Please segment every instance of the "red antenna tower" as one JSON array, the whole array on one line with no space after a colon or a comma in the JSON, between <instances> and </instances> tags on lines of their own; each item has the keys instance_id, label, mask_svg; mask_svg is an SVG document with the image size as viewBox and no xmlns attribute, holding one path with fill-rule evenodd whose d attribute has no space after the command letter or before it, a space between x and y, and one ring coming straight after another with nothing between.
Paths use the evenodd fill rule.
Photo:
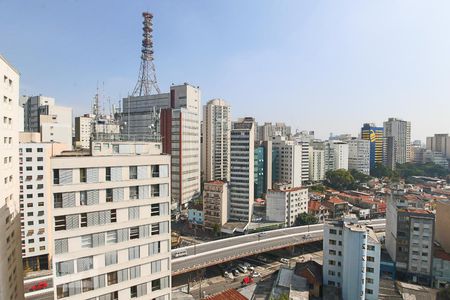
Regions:
<instances>
[{"instance_id":1,"label":"red antenna tower","mask_svg":"<svg viewBox=\"0 0 450 300\"><path fill-rule=\"evenodd\" d=\"M143 25L143 36L141 54L141 59L139 75L137 83L133 91L132 96L139 96L150 95L153 90L160 93L156 78L156 72L155 67L153 61L153 47L152 34L153 30L152 28L153 24L152 23L153 16L150 12L145 12L142 14L144 18Z\"/></svg>"}]
</instances>

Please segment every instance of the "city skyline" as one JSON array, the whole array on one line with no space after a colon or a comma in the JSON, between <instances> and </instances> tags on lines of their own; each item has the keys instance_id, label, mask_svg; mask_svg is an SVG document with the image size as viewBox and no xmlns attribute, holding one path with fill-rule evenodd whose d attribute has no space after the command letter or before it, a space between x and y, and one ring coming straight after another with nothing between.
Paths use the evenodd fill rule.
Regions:
<instances>
[{"instance_id":1,"label":"city skyline","mask_svg":"<svg viewBox=\"0 0 450 300\"><path fill-rule=\"evenodd\" d=\"M447 3L436 1L434 6L415 1L401 2L353 3L349 1L312 3L288 1L281 4L269 1L194 3L179 1L125 5L120 3L75 1L62 3L54 1L39 1L32 3L17 2L0 4L0 15L5 22L5 45L2 54L22 72L21 94L41 94L53 97L62 105L74 107L74 116L87 113L98 82L105 85L104 92L113 104L132 91L138 76L141 34L141 12L146 9L154 13L155 62L160 87L164 87L185 82L201 86L204 104L211 98L222 98L231 104L233 119L251 115L260 123L271 121L284 122L296 129L314 130L319 138L327 138L331 132L358 134L362 123L374 122L379 126L390 116L412 121L412 138L424 141L426 136L448 131L450 123L445 114L450 108L450 94L446 87L450 74L449 42L444 37L448 35L449 22L445 17ZM19 10L23 16L19 19L13 17Z\"/></svg>"}]
</instances>

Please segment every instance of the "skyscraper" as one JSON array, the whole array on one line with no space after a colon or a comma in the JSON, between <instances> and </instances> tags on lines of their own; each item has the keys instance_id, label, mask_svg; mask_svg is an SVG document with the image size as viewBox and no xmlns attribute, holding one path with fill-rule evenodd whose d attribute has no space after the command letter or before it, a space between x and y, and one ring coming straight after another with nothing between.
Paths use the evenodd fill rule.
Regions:
<instances>
[{"instance_id":1,"label":"skyscraper","mask_svg":"<svg viewBox=\"0 0 450 300\"><path fill-rule=\"evenodd\" d=\"M429 150L442 153L446 158L450 158L450 138L448 134L435 134L435 135L431 137L427 137L426 142L426 149Z\"/></svg>"},{"instance_id":2,"label":"skyscraper","mask_svg":"<svg viewBox=\"0 0 450 300\"><path fill-rule=\"evenodd\" d=\"M383 161L383 131L384 131L383 127L377 127L372 123L364 123L361 129L361 139L370 141L370 169L374 168L377 163L381 164Z\"/></svg>"},{"instance_id":3,"label":"skyscraper","mask_svg":"<svg viewBox=\"0 0 450 300\"><path fill-rule=\"evenodd\" d=\"M349 152L348 153L348 168L356 170L367 175L371 174L370 173L370 143L368 140L358 139L353 139L348 141Z\"/></svg>"},{"instance_id":4,"label":"skyscraper","mask_svg":"<svg viewBox=\"0 0 450 300\"><path fill-rule=\"evenodd\" d=\"M221 180L230 181L230 145L231 139L230 135L231 131L231 116L230 107L228 103L221 99L212 99L204 106L203 117L203 122L202 131L203 135L202 148L202 168L203 176L205 181Z\"/></svg>"},{"instance_id":5,"label":"skyscraper","mask_svg":"<svg viewBox=\"0 0 450 300\"><path fill-rule=\"evenodd\" d=\"M0 299L23 299L24 297L21 251L21 242L19 202L19 130L22 126L19 123L19 73L0 54L0 94L2 97L0 104L0 119L3 120L0 130L0 151L2 166L0 169L0 178L1 182L0 189L0 231L3 235L0 239Z\"/></svg>"},{"instance_id":6,"label":"skyscraper","mask_svg":"<svg viewBox=\"0 0 450 300\"><path fill-rule=\"evenodd\" d=\"M383 155L383 161L387 166L395 168L395 164L402 164L411 161L411 126L410 122L394 118L389 118L388 121L384 122L384 141L390 145L384 146ZM388 138L392 137L392 139Z\"/></svg>"},{"instance_id":7,"label":"skyscraper","mask_svg":"<svg viewBox=\"0 0 450 300\"><path fill-rule=\"evenodd\" d=\"M254 129L255 123L253 118L244 118L243 120L233 123L233 127L231 131L231 158L230 201L228 219L243 222L250 222L253 214L254 192L254 157L255 131Z\"/></svg>"}]
</instances>

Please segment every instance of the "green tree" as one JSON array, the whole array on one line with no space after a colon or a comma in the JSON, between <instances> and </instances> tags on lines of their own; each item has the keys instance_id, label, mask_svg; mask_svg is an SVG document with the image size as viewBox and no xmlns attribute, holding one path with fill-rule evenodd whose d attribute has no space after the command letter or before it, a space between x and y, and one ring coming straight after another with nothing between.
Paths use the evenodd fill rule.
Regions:
<instances>
[{"instance_id":1,"label":"green tree","mask_svg":"<svg viewBox=\"0 0 450 300\"><path fill-rule=\"evenodd\" d=\"M388 177L390 177L392 172L392 171L382 164L380 163L376 163L374 168L371 168L370 173L371 176L379 178Z\"/></svg>"},{"instance_id":2,"label":"green tree","mask_svg":"<svg viewBox=\"0 0 450 300\"><path fill-rule=\"evenodd\" d=\"M269 299L272 300L289 300L289 295L286 293L285 293L281 294L281 295L277 297L273 297L273 296Z\"/></svg>"},{"instance_id":3,"label":"green tree","mask_svg":"<svg viewBox=\"0 0 450 300\"><path fill-rule=\"evenodd\" d=\"M350 169L350 173L353 177L356 182L363 183L367 183L372 177L356 170L354 169Z\"/></svg>"},{"instance_id":4,"label":"green tree","mask_svg":"<svg viewBox=\"0 0 450 300\"><path fill-rule=\"evenodd\" d=\"M220 232L220 227L216 222L213 226L213 228L212 228L215 235L217 236Z\"/></svg>"},{"instance_id":5,"label":"green tree","mask_svg":"<svg viewBox=\"0 0 450 300\"><path fill-rule=\"evenodd\" d=\"M312 192L316 192L323 193L326 191L326 187L325 186L321 184L316 184L318 185L314 185L310 187L310 191Z\"/></svg>"},{"instance_id":6,"label":"green tree","mask_svg":"<svg viewBox=\"0 0 450 300\"><path fill-rule=\"evenodd\" d=\"M308 225L317 224L318 222L318 220L314 215L306 213L301 213L301 214L297 216L295 223L298 226L304 225Z\"/></svg>"},{"instance_id":7,"label":"green tree","mask_svg":"<svg viewBox=\"0 0 450 300\"><path fill-rule=\"evenodd\" d=\"M350 172L344 169L337 169L339 170L329 171L326 174L326 184L331 187L335 189L340 190L353 189L355 186L355 180L351 174L350 173Z\"/></svg>"}]
</instances>

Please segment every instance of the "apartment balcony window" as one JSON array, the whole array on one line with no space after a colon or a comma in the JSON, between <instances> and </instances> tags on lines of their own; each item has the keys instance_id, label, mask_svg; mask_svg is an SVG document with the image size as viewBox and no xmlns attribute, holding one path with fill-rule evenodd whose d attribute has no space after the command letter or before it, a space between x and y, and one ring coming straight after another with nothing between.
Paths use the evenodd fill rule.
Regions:
<instances>
[{"instance_id":1,"label":"apartment balcony window","mask_svg":"<svg viewBox=\"0 0 450 300\"><path fill-rule=\"evenodd\" d=\"M56 216L55 219L55 231L59 231L66 230L66 217L64 216Z\"/></svg>"},{"instance_id":2,"label":"apartment balcony window","mask_svg":"<svg viewBox=\"0 0 450 300\"><path fill-rule=\"evenodd\" d=\"M158 204L151 204L151 216L159 216L160 214L160 205Z\"/></svg>"},{"instance_id":3,"label":"apartment balcony window","mask_svg":"<svg viewBox=\"0 0 450 300\"><path fill-rule=\"evenodd\" d=\"M156 291L161 289L161 279L155 279L157 280L152 280L152 291Z\"/></svg>"},{"instance_id":4,"label":"apartment balcony window","mask_svg":"<svg viewBox=\"0 0 450 300\"><path fill-rule=\"evenodd\" d=\"M156 177L154 178L160 177L160 172L159 165L152 165L151 167L152 177Z\"/></svg>"},{"instance_id":5,"label":"apartment balcony window","mask_svg":"<svg viewBox=\"0 0 450 300\"><path fill-rule=\"evenodd\" d=\"M80 194L80 205L85 206L83 205L87 205L87 191L81 191Z\"/></svg>"},{"instance_id":6,"label":"apartment balcony window","mask_svg":"<svg viewBox=\"0 0 450 300\"><path fill-rule=\"evenodd\" d=\"M107 274L107 282L108 286L115 284L119 283L118 282L118 280L117 271L113 271L115 272L111 272Z\"/></svg>"}]
</instances>

